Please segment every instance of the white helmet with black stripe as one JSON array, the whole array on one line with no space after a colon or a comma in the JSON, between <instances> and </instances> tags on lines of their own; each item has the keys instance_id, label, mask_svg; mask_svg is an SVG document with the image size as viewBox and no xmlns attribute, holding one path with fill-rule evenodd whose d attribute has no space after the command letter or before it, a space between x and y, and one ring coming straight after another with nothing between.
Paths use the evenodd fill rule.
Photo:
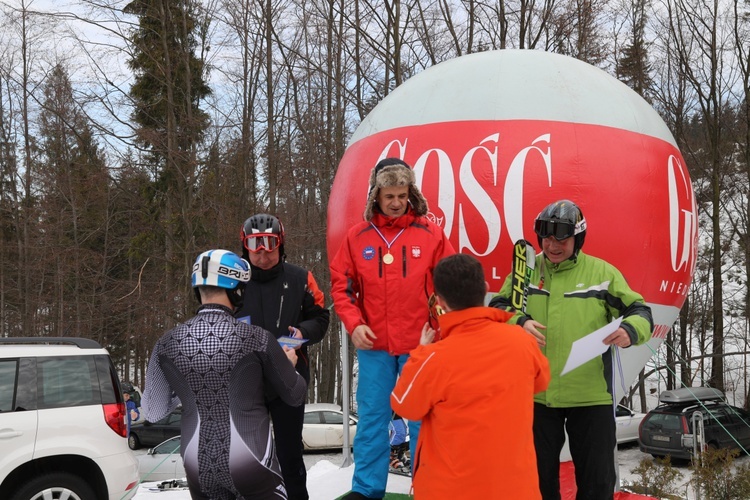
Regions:
<instances>
[{"instance_id":1,"label":"white helmet with black stripe","mask_svg":"<svg viewBox=\"0 0 750 500\"><path fill-rule=\"evenodd\" d=\"M246 283L250 281L250 268L249 263L232 252L227 250L217 249L203 252L197 258L192 269L191 284L199 301L201 300L198 288L205 286L216 287L225 289L231 303L236 307L241 306L243 293Z\"/></svg>"}]
</instances>

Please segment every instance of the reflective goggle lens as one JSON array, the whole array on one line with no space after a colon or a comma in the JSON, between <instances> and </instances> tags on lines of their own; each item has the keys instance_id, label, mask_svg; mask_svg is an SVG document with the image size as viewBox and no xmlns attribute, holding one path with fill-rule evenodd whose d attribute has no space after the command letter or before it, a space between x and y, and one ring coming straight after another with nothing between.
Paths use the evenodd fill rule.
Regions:
<instances>
[{"instance_id":1,"label":"reflective goggle lens","mask_svg":"<svg viewBox=\"0 0 750 500\"><path fill-rule=\"evenodd\" d=\"M255 253L261 250L272 251L279 245L280 238L276 235L247 235L244 241L244 245L247 250Z\"/></svg>"},{"instance_id":2,"label":"reflective goggle lens","mask_svg":"<svg viewBox=\"0 0 750 500\"><path fill-rule=\"evenodd\" d=\"M553 237L559 241L569 238L575 234L575 225L565 222L557 221L537 220L535 223L535 231L538 236L542 238Z\"/></svg>"}]
</instances>

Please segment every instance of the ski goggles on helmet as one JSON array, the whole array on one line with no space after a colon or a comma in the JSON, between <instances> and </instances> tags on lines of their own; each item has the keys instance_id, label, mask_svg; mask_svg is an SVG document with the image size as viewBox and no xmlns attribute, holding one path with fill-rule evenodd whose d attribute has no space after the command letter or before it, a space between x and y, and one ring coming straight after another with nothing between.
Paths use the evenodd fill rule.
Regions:
<instances>
[{"instance_id":1,"label":"ski goggles on helmet","mask_svg":"<svg viewBox=\"0 0 750 500\"><path fill-rule=\"evenodd\" d=\"M270 234L252 234L246 236L243 242L244 246L249 252L256 253L262 250L272 251L280 245L280 239L278 235Z\"/></svg>"},{"instance_id":2,"label":"ski goggles on helmet","mask_svg":"<svg viewBox=\"0 0 750 500\"><path fill-rule=\"evenodd\" d=\"M536 219L534 227L535 233L541 238L553 237L557 240L560 241L585 231L586 227L586 223L584 219L575 224L563 221Z\"/></svg>"}]
</instances>

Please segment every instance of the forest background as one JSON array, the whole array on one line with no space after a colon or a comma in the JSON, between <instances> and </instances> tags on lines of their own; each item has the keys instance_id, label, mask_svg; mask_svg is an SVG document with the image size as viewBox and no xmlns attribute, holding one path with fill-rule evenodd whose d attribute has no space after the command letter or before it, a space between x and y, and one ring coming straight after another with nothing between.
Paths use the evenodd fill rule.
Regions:
<instances>
[{"instance_id":1,"label":"forest background","mask_svg":"<svg viewBox=\"0 0 750 500\"><path fill-rule=\"evenodd\" d=\"M43 0L1 0L0 5L0 336L82 336L96 340L109 349L122 378L142 385L151 348L164 331L193 314L197 304L189 287L189 270L197 254L208 248L240 249L239 226L248 216L262 211L277 214L285 224L289 261L311 269L330 302L325 236L329 193L348 139L366 114L396 86L428 67L468 53L507 48L550 51L578 58L614 75L648 100L668 124L688 164L697 199L701 233L695 278L674 328L633 389L645 411L646 393L682 385L710 385L732 393L736 403L747 406L750 298L746 290L750 264L750 3L745 0L378 0ZM341 402L341 325L334 314L327 337L311 351L312 379L308 401ZM638 220L624 222L625 237L637 237Z\"/></svg>"}]
</instances>

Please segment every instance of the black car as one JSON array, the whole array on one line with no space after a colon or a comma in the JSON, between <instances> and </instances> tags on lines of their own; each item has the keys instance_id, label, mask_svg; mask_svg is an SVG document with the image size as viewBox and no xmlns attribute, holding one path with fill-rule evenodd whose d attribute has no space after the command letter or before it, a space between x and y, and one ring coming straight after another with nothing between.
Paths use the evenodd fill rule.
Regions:
<instances>
[{"instance_id":1,"label":"black car","mask_svg":"<svg viewBox=\"0 0 750 500\"><path fill-rule=\"evenodd\" d=\"M723 393L713 388L695 387L662 392L659 399L662 404L648 413L642 422L639 431L639 449L656 457L670 456L679 459L691 459L702 443L705 447L716 448L750 449L750 414L744 410L726 403ZM703 428L703 436L700 440L700 427L701 423ZM699 429L696 434L695 423Z\"/></svg>"},{"instance_id":2,"label":"black car","mask_svg":"<svg viewBox=\"0 0 750 500\"><path fill-rule=\"evenodd\" d=\"M145 421L141 424L132 425L128 439L128 443L131 449L136 450L143 446L152 447L170 438L181 434L180 423L181 425L181 409L178 409L158 421L153 423Z\"/></svg>"}]
</instances>

